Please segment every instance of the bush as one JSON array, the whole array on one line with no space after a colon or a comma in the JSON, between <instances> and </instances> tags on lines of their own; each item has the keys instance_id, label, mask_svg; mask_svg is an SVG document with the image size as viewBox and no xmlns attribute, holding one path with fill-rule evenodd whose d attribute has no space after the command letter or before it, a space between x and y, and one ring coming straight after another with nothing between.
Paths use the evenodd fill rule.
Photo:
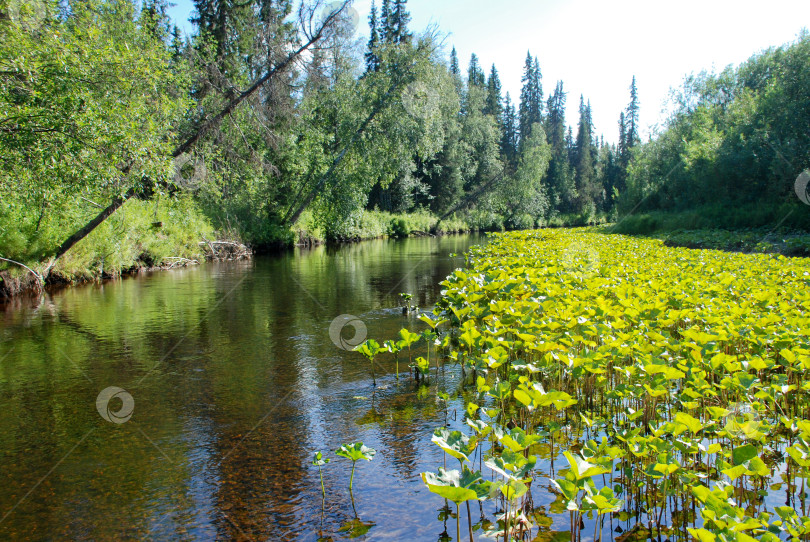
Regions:
<instances>
[{"instance_id":1,"label":"bush","mask_svg":"<svg viewBox=\"0 0 810 542\"><path fill-rule=\"evenodd\" d=\"M406 221L402 218L393 218L390 223L390 236L396 238L404 238L410 235L411 231L408 227Z\"/></svg>"}]
</instances>

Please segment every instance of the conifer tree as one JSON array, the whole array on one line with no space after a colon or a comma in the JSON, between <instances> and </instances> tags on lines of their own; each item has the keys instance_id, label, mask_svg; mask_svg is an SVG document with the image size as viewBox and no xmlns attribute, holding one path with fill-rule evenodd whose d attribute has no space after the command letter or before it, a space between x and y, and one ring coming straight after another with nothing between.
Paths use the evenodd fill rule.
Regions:
<instances>
[{"instance_id":1,"label":"conifer tree","mask_svg":"<svg viewBox=\"0 0 810 542\"><path fill-rule=\"evenodd\" d=\"M510 166L510 170L513 172L517 165L519 136L518 135L518 121L515 107L511 100L509 92L507 92L503 109L501 152L505 162Z\"/></svg>"},{"instance_id":2,"label":"conifer tree","mask_svg":"<svg viewBox=\"0 0 810 542\"><path fill-rule=\"evenodd\" d=\"M392 43L393 39L393 14L391 8L391 0L382 0L380 19L379 23L380 25L379 37L382 43Z\"/></svg>"},{"instance_id":3,"label":"conifer tree","mask_svg":"<svg viewBox=\"0 0 810 542\"><path fill-rule=\"evenodd\" d=\"M597 204L601 203L601 190L596 183L596 167L597 152L593 137L593 127L590 103L586 104L581 94L579 109L579 120L575 146L573 164L580 212L590 211L591 213L595 212Z\"/></svg>"},{"instance_id":4,"label":"conifer tree","mask_svg":"<svg viewBox=\"0 0 810 542\"><path fill-rule=\"evenodd\" d=\"M519 108L519 120L520 140L527 139L530 134L532 126L537 123L542 123L542 90L540 84L541 75L537 58L533 58L528 51L524 67L524 72L522 78L522 85Z\"/></svg>"},{"instance_id":5,"label":"conifer tree","mask_svg":"<svg viewBox=\"0 0 810 542\"><path fill-rule=\"evenodd\" d=\"M628 168L631 160L633 148L640 142L638 122L639 122L639 105L637 88L635 76L633 76L630 88L630 102L625 111L621 112L619 124L620 132L618 151L618 167L619 169L615 188L619 193L623 193L626 186L627 174Z\"/></svg>"},{"instance_id":6,"label":"conifer tree","mask_svg":"<svg viewBox=\"0 0 810 542\"><path fill-rule=\"evenodd\" d=\"M451 52L450 59L450 72L452 75L459 76L461 75L458 58L456 49L457 48L453 47Z\"/></svg>"},{"instance_id":7,"label":"conifer tree","mask_svg":"<svg viewBox=\"0 0 810 542\"><path fill-rule=\"evenodd\" d=\"M502 122L503 110L503 105L501 93L501 84L497 70L493 63L487 83L487 91L485 113L493 116L498 120L499 126Z\"/></svg>"},{"instance_id":8,"label":"conifer tree","mask_svg":"<svg viewBox=\"0 0 810 542\"><path fill-rule=\"evenodd\" d=\"M410 41L411 35L408 30L408 26L411 20L411 17L407 10L405 5L408 0L394 0L393 14L393 21L390 26L392 34L391 42L397 44Z\"/></svg>"},{"instance_id":9,"label":"conifer tree","mask_svg":"<svg viewBox=\"0 0 810 542\"><path fill-rule=\"evenodd\" d=\"M640 142L639 129L638 125L639 119L639 105L637 88L635 75L633 76L630 88L630 93L631 99L626 110L626 146L628 150Z\"/></svg>"},{"instance_id":10,"label":"conifer tree","mask_svg":"<svg viewBox=\"0 0 810 542\"><path fill-rule=\"evenodd\" d=\"M367 72L374 72L379 71L380 65L380 59L377 52L380 42L380 33L376 2L372 0L371 12L369 18L370 34L370 38L367 46L368 50L365 55Z\"/></svg>"},{"instance_id":11,"label":"conifer tree","mask_svg":"<svg viewBox=\"0 0 810 542\"><path fill-rule=\"evenodd\" d=\"M562 81L559 81L548 100L548 113L546 119L546 132L551 149L551 159L549 164L548 181L552 207L558 211L566 213L572 211L576 193L573 176L570 164L570 147L572 147L572 136L566 132L565 117L565 107L566 97Z\"/></svg>"},{"instance_id":12,"label":"conifer tree","mask_svg":"<svg viewBox=\"0 0 810 542\"><path fill-rule=\"evenodd\" d=\"M473 53L469 64L468 73L468 87L484 87L485 83L485 75L479 63L477 55Z\"/></svg>"}]
</instances>

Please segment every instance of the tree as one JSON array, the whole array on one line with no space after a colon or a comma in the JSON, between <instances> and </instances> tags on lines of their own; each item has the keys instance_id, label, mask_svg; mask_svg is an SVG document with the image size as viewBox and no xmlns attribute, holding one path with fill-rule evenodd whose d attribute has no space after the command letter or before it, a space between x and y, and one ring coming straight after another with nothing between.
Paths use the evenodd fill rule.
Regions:
<instances>
[{"instance_id":1,"label":"tree","mask_svg":"<svg viewBox=\"0 0 810 542\"><path fill-rule=\"evenodd\" d=\"M0 249L16 251L22 259L43 260L53 256L66 231L74 231L87 220L87 201L116 200L132 183L144 178L167 179L172 170L170 135L177 121L189 108L183 69L172 61L167 20L160 15L159 4L151 3L137 15L132 3L122 0L90 0L73 4L69 18L48 17L38 30L30 30L9 21L0 21L0 56L5 67L0 74L0 217L14 217L13 232L0 231ZM56 2L46 6L55 14Z\"/></svg>"},{"instance_id":2,"label":"tree","mask_svg":"<svg viewBox=\"0 0 810 542\"><path fill-rule=\"evenodd\" d=\"M287 73L290 67L301 55L323 39L335 26L348 3L348 1L332 12L319 24L315 24L315 9L311 6L302 5L299 9L299 17L304 41L289 52L289 47L282 49L284 55L275 63L265 65L259 75L242 92L230 87L218 108L194 120L183 139L165 159L178 158L187 154L213 134L217 134L223 120L231 117L245 101L251 99L268 84ZM53 254L55 261L107 219L129 199L136 196L148 198L155 189L155 180L167 178L166 173L152 176L148 175L134 176L132 160L116 160L117 178L131 184L127 191L120 190L109 205L61 244ZM161 138L169 143L167 136L172 131L168 130L162 134ZM136 47L131 50L135 56L139 54ZM289 27L288 23L280 22L282 28ZM152 96L152 91L144 92L144 96ZM157 162L156 156L150 156L152 162ZM144 152L145 148L141 144L139 152ZM290 2L284 2L281 6L288 6ZM248 144L248 152L252 150Z\"/></svg>"},{"instance_id":3,"label":"tree","mask_svg":"<svg viewBox=\"0 0 810 542\"><path fill-rule=\"evenodd\" d=\"M450 73L457 77L461 75L457 53L456 49L457 48L453 47L451 52L450 59L450 65L449 69Z\"/></svg>"},{"instance_id":4,"label":"tree","mask_svg":"<svg viewBox=\"0 0 810 542\"><path fill-rule=\"evenodd\" d=\"M507 177L506 181L501 186L499 192L502 203L501 211L505 216L505 224L511 227L520 228L530 228L542 222L549 216L549 200L546 186L544 181L548 170L551 156L551 150L542 127L538 124L531 129L529 138L524 142L518 165L513 175Z\"/></svg>"},{"instance_id":5,"label":"tree","mask_svg":"<svg viewBox=\"0 0 810 542\"><path fill-rule=\"evenodd\" d=\"M487 88L486 105L484 110L485 114L492 115L498 120L499 124L502 122L503 109L503 105L501 93L501 84L496 67L493 63L487 83Z\"/></svg>"},{"instance_id":6,"label":"tree","mask_svg":"<svg viewBox=\"0 0 810 542\"><path fill-rule=\"evenodd\" d=\"M481 87L485 87L485 75L479 63L478 56L472 53L468 69L468 87L476 86Z\"/></svg>"},{"instance_id":7,"label":"tree","mask_svg":"<svg viewBox=\"0 0 810 542\"><path fill-rule=\"evenodd\" d=\"M582 95L579 106L579 120L574 152L573 164L575 176L576 188L578 196L578 211L591 216L595 214L597 207L601 202L601 188L596 181L596 169L597 149L594 142L592 117L590 103L586 104Z\"/></svg>"},{"instance_id":8,"label":"tree","mask_svg":"<svg viewBox=\"0 0 810 542\"><path fill-rule=\"evenodd\" d=\"M551 156L548 179L551 207L558 211L566 213L573 211L576 191L570 164L571 145L566 133L565 116L565 110L566 94L563 88L563 84L560 80L548 100L548 113L546 119L546 135L551 148Z\"/></svg>"},{"instance_id":9,"label":"tree","mask_svg":"<svg viewBox=\"0 0 810 542\"><path fill-rule=\"evenodd\" d=\"M639 129L639 102L635 76L633 76L630 88L630 102L627 107L625 119L627 127L626 130L626 149L631 149L640 142Z\"/></svg>"},{"instance_id":10,"label":"tree","mask_svg":"<svg viewBox=\"0 0 810 542\"><path fill-rule=\"evenodd\" d=\"M521 139L528 138L532 127L543 122L542 115L542 105L543 95L540 81L541 77L538 59L532 57L529 51L524 66L524 72L522 78L522 85L519 108L519 126Z\"/></svg>"},{"instance_id":11,"label":"tree","mask_svg":"<svg viewBox=\"0 0 810 542\"><path fill-rule=\"evenodd\" d=\"M501 149L502 156L510 171L513 171L517 165L519 136L518 131L518 121L517 114L509 93L507 91L503 111ZM543 137L546 137L544 132Z\"/></svg>"},{"instance_id":12,"label":"tree","mask_svg":"<svg viewBox=\"0 0 810 542\"><path fill-rule=\"evenodd\" d=\"M408 29L408 25L411 19L410 15L406 9L407 0L394 0L393 19L393 23L391 27L392 36L391 41L396 44L410 41L411 35Z\"/></svg>"},{"instance_id":13,"label":"tree","mask_svg":"<svg viewBox=\"0 0 810 542\"><path fill-rule=\"evenodd\" d=\"M365 55L367 72L376 71L380 70L380 60L377 51L381 43L379 23L377 13L376 2L373 0L369 19L370 33L370 37L367 46L367 51Z\"/></svg>"},{"instance_id":14,"label":"tree","mask_svg":"<svg viewBox=\"0 0 810 542\"><path fill-rule=\"evenodd\" d=\"M639 103L635 76L633 76L630 88L630 102L625 110L620 114L619 127L618 161L619 171L615 188L619 193L623 192L626 186L628 169L631 161L633 149L638 145L640 141L638 124L639 120Z\"/></svg>"},{"instance_id":15,"label":"tree","mask_svg":"<svg viewBox=\"0 0 810 542\"><path fill-rule=\"evenodd\" d=\"M393 43L394 33L394 20L391 8L391 0L382 0L380 19L380 38L383 43Z\"/></svg>"}]
</instances>

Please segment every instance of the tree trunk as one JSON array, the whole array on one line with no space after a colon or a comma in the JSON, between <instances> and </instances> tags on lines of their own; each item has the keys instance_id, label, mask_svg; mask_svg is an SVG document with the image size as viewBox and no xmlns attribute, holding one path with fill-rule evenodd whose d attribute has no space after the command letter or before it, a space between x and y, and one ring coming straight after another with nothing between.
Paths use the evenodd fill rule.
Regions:
<instances>
[{"instance_id":1,"label":"tree trunk","mask_svg":"<svg viewBox=\"0 0 810 542\"><path fill-rule=\"evenodd\" d=\"M254 93L264 84L287 67L297 58L322 38L326 29L338 15L344 10L351 0L345 0L339 9L334 10L323 22L314 34L310 35L307 41L296 50L290 54L279 64L275 66L258 79L247 89L233 98L214 116L203 122L195 132L172 152L172 156L176 158L192 149L197 143L202 138L218 125L221 121L229 115L246 99ZM88 235L126 202L141 191L141 187L133 186L125 194L116 196L108 207L60 245L54 254L54 261L62 256L76 244ZM121 172L126 176L129 170L128 166Z\"/></svg>"},{"instance_id":2,"label":"tree trunk","mask_svg":"<svg viewBox=\"0 0 810 542\"><path fill-rule=\"evenodd\" d=\"M380 111L385 107L388 99L396 89L396 85L385 94L380 102L367 117L338 155L334 160L327 172L322 175L316 184L310 191L307 196L294 212L290 209L282 223L284 225L294 225L299 219L301 215L312 202L317 194L324 186L326 182L334 173L350 149L362 135L369 125Z\"/></svg>"},{"instance_id":3,"label":"tree trunk","mask_svg":"<svg viewBox=\"0 0 810 542\"><path fill-rule=\"evenodd\" d=\"M485 183L481 185L478 189L460 199L462 200L442 215L432 229L432 233L436 233L440 223L454 213L466 207L488 190L497 182L503 178L505 172L501 170L501 172Z\"/></svg>"}]
</instances>

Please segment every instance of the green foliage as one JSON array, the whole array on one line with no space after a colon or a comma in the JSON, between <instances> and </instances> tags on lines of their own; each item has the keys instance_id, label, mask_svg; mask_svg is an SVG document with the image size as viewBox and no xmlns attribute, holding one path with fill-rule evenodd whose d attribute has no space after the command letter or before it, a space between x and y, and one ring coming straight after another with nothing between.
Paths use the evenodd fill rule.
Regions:
<instances>
[{"instance_id":1,"label":"green foliage","mask_svg":"<svg viewBox=\"0 0 810 542\"><path fill-rule=\"evenodd\" d=\"M759 53L737 68L729 68L718 74L703 73L689 77L677 97L677 106L663 131L654 139L636 149L629 163L626 189L619 197L620 207L627 211L637 207L641 212L659 210L677 213L704 211L705 202L714 200L723 211L705 219L709 226L732 227L752 227L776 223L785 218L810 228L810 215L800 204L792 189L797 175L810 165L810 135L798 119L810 116L810 37L805 34L793 43ZM780 216L773 212L790 202L793 213L786 209ZM757 210L747 220L739 207ZM762 216L765 209L770 216Z\"/></svg>"},{"instance_id":2,"label":"green foliage","mask_svg":"<svg viewBox=\"0 0 810 542\"><path fill-rule=\"evenodd\" d=\"M336 455L346 458L352 461L352 468L350 480L350 492L353 487L353 480L356 462L362 459L362 460L371 461L376 453L375 449L365 446L361 441L349 444L345 444L335 451Z\"/></svg>"},{"instance_id":3,"label":"green foliage","mask_svg":"<svg viewBox=\"0 0 810 542\"><path fill-rule=\"evenodd\" d=\"M681 540L775 540L807 536L810 520L801 501L810 471L810 425L806 390L810 389L810 353L803 335L808 325L805 259L669 247L659 240L607 235L590 230L547 230L494 235L488 244L470 251L467 269L457 270L442 283L444 290L435 314L450 321L449 337L439 355L462 364L465 391L476 398L466 403L467 424L475 436L441 427L431 439L463 466L475 450L495 476L486 499L496 499L504 511L489 534L507 539L534 527L527 486L536 473L537 456L555 459L561 452L569 464L551 479L557 498L551 508L570 514L572 538L580 539L586 518L592 519L593 540L599 539L604 515L617 513L658 534ZM462 502L473 494L458 489L464 485L441 475L422 474L431 491ZM787 497L789 506L772 510L766 502ZM680 518L673 527L668 517Z\"/></svg>"},{"instance_id":4,"label":"green foliage","mask_svg":"<svg viewBox=\"0 0 810 542\"><path fill-rule=\"evenodd\" d=\"M188 82L182 66L176 65L164 40L168 36L148 13L137 14L132 3L124 0L94 0L72 4L69 14L59 18L57 2L43 1L48 15L37 27L22 25L13 20L0 20L0 108L3 112L0 121L0 204L5 256L32 262L51 256L57 245L99 211L90 202L104 206L140 179L165 180L172 174L171 145L177 123L190 104L184 93Z\"/></svg>"}]
</instances>

